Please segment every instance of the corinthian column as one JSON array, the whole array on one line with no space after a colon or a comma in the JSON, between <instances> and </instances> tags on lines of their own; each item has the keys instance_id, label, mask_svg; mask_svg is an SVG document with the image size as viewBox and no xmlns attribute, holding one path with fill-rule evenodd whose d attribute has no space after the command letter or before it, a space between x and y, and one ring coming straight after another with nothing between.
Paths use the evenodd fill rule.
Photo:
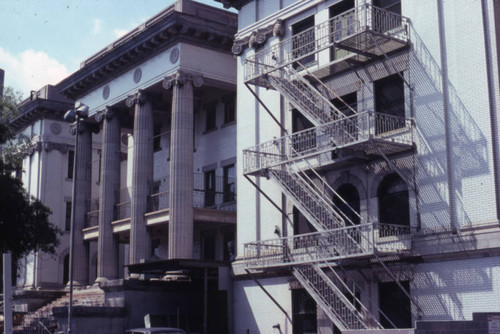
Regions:
<instances>
[{"instance_id":1,"label":"corinthian column","mask_svg":"<svg viewBox=\"0 0 500 334\"><path fill-rule=\"evenodd\" d=\"M79 131L79 137L77 150L76 163L74 164L75 172L75 188L74 207L75 213L74 222L73 267L73 285L86 285L88 282L88 249L87 245L84 241L82 230L85 226L86 215L87 211L87 203L90 203L91 191L91 167L92 145L92 135L89 125L82 121L80 121L79 129L76 129L76 124L70 127L71 134L75 135L77 130Z\"/></svg>"},{"instance_id":2,"label":"corinthian column","mask_svg":"<svg viewBox=\"0 0 500 334\"><path fill-rule=\"evenodd\" d=\"M183 258L188 259L193 258L193 132L194 128L193 123L194 112L193 103L193 86L200 87L203 82L202 77L180 72L165 79L163 83L164 88L173 90L171 132L170 157L169 210L170 214L169 225L169 259L176 259Z\"/></svg>"},{"instance_id":3,"label":"corinthian column","mask_svg":"<svg viewBox=\"0 0 500 334\"><path fill-rule=\"evenodd\" d=\"M114 218L114 207L116 200L116 194L119 190L120 184L120 139L121 129L119 116L114 113L112 109L108 108L98 115L96 119L103 122L102 150L101 163L101 179L99 205L99 227L97 267L97 281L101 281L107 279L114 279L118 277L118 261L117 242L113 235L111 223Z\"/></svg>"},{"instance_id":4,"label":"corinthian column","mask_svg":"<svg viewBox=\"0 0 500 334\"><path fill-rule=\"evenodd\" d=\"M152 103L142 91L126 99L126 103L128 107L135 107L134 114L133 145L132 184L131 209L130 248L130 264L139 263L148 259L151 255L151 238L146 227L144 216L147 209L147 198L149 194L149 185L153 175L153 112Z\"/></svg>"}]
</instances>

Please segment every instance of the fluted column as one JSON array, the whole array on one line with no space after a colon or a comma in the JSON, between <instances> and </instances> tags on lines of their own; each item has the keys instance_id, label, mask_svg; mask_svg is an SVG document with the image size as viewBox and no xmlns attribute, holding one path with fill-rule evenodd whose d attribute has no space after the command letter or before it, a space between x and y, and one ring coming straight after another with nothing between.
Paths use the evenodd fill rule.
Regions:
<instances>
[{"instance_id":1,"label":"fluted column","mask_svg":"<svg viewBox=\"0 0 500 334\"><path fill-rule=\"evenodd\" d=\"M75 212L74 227L73 266L73 285L86 285L88 282L88 246L84 240L82 230L85 226L87 207L87 203L90 203L91 195L91 169L92 147L92 135L90 126L83 121L80 120L78 145L77 149L76 162L74 165L75 171L75 196L73 204ZM75 135L77 130L75 124L70 127L71 134Z\"/></svg>"},{"instance_id":2,"label":"fluted column","mask_svg":"<svg viewBox=\"0 0 500 334\"><path fill-rule=\"evenodd\" d=\"M108 108L96 117L97 121L102 121L103 132L102 139L101 168L99 208L99 232L97 254L97 281L101 281L107 279L114 279L118 277L118 247L117 242L113 235L111 223L114 218L114 206L116 203L116 195L119 190L120 184L120 163L121 129L119 116L112 109Z\"/></svg>"},{"instance_id":3,"label":"fluted column","mask_svg":"<svg viewBox=\"0 0 500 334\"><path fill-rule=\"evenodd\" d=\"M176 259L182 258L189 259L193 257L193 141L193 119L194 115L193 92L193 86L200 87L203 82L202 77L180 72L178 72L173 76L164 79L163 87L167 89L173 88L170 155L169 216L169 259Z\"/></svg>"},{"instance_id":4,"label":"fluted column","mask_svg":"<svg viewBox=\"0 0 500 334\"><path fill-rule=\"evenodd\" d=\"M141 92L129 97L126 102L128 107L134 107L133 152L132 179L131 214L130 245L130 263L139 263L148 259L151 255L151 238L146 227L144 216L147 209L147 198L149 194L149 185L153 175L153 111L152 104L144 92Z\"/></svg>"}]
</instances>

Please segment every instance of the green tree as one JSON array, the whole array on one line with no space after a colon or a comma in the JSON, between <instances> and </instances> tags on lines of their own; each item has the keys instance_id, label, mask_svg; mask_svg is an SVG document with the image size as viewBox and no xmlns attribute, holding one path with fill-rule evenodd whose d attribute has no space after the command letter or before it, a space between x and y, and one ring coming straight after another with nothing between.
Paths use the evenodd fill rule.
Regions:
<instances>
[{"instance_id":1,"label":"green tree","mask_svg":"<svg viewBox=\"0 0 500 334\"><path fill-rule=\"evenodd\" d=\"M49 217L51 210L37 199L30 197L23 187L22 182L14 176L15 171L19 169L22 155L22 150L17 149L21 142L14 140L14 133L9 125L11 120L19 115L17 106L22 96L8 87L4 92L4 96L0 100L0 144L2 148L0 158L0 252L10 252L15 260L34 251L41 251L49 253L54 253L59 243L58 237L63 233L58 227L49 222Z\"/></svg>"}]
</instances>

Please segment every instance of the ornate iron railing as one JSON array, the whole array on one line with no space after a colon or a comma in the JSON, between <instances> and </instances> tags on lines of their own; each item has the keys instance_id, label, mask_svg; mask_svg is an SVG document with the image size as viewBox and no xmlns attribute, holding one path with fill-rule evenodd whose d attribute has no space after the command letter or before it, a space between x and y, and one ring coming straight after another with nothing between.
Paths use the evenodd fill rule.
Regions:
<instances>
[{"instance_id":1,"label":"ornate iron railing","mask_svg":"<svg viewBox=\"0 0 500 334\"><path fill-rule=\"evenodd\" d=\"M411 146L414 141L413 120L370 111L366 111L322 125L268 141L247 149L243 150L243 167L244 173L250 173L311 156L358 143L371 140L385 141L391 144L406 145Z\"/></svg>"},{"instance_id":2,"label":"ornate iron railing","mask_svg":"<svg viewBox=\"0 0 500 334\"><path fill-rule=\"evenodd\" d=\"M402 16L368 4L364 4L343 13L302 32L264 49L245 58L245 71L244 80L247 82L269 73L276 69L293 63L340 43L349 38L367 31L389 38L400 41L403 45L409 40L408 19ZM365 48L374 46L365 44Z\"/></svg>"}]
</instances>

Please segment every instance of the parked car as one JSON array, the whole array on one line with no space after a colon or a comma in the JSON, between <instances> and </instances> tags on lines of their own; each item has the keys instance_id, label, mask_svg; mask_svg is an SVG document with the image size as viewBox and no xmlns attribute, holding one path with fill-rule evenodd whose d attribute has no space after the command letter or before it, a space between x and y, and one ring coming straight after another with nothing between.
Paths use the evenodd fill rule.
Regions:
<instances>
[{"instance_id":1,"label":"parked car","mask_svg":"<svg viewBox=\"0 0 500 334\"><path fill-rule=\"evenodd\" d=\"M142 328L130 329L125 331L125 334L187 334L187 332L181 329L165 327L154 327L152 328Z\"/></svg>"}]
</instances>

